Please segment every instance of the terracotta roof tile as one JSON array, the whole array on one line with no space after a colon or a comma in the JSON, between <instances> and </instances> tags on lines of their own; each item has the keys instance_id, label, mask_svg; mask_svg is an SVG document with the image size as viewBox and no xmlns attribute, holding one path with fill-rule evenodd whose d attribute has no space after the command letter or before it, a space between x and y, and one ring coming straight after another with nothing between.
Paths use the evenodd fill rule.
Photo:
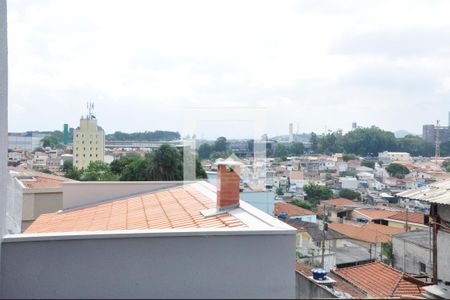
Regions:
<instances>
[{"instance_id":1,"label":"terracotta roof tile","mask_svg":"<svg viewBox=\"0 0 450 300\"><path fill-rule=\"evenodd\" d=\"M338 269L333 272L350 283L362 290L372 297L378 297L376 298L387 297L418 296L422 293L421 289L425 284L412 277L405 274L381 262L374 262L366 264L344 268Z\"/></svg>"},{"instance_id":2,"label":"terracotta roof tile","mask_svg":"<svg viewBox=\"0 0 450 300\"><path fill-rule=\"evenodd\" d=\"M163 191L136 196L69 211L40 215L24 233L39 233L85 231L123 230L144 229L196 228L199 228L247 227L243 223L228 213L212 217L204 217L199 211L215 206L211 200L190 186L184 186Z\"/></svg>"},{"instance_id":3,"label":"terracotta roof tile","mask_svg":"<svg viewBox=\"0 0 450 300\"><path fill-rule=\"evenodd\" d=\"M370 220L377 219L385 219L390 217L399 213L399 211L393 211L378 209L356 209L358 210L354 210L354 212L361 214L365 216Z\"/></svg>"},{"instance_id":4,"label":"terracotta roof tile","mask_svg":"<svg viewBox=\"0 0 450 300\"><path fill-rule=\"evenodd\" d=\"M274 213L277 217L279 213L283 212L287 213L288 216L298 216L311 215L315 215L316 213L304 208L288 203L280 202L276 202L275 204Z\"/></svg>"},{"instance_id":5,"label":"terracotta roof tile","mask_svg":"<svg viewBox=\"0 0 450 300\"><path fill-rule=\"evenodd\" d=\"M408 220L408 222L410 222L418 224L425 224L425 215L421 213L411 212L405 213L407 212L400 212L396 214L389 217L389 219L402 221L406 221L407 218Z\"/></svg>"},{"instance_id":6,"label":"terracotta roof tile","mask_svg":"<svg viewBox=\"0 0 450 300\"><path fill-rule=\"evenodd\" d=\"M337 206L350 206L359 207L360 205L359 203L345 198L339 198L335 199L325 200L321 201L321 205L322 204Z\"/></svg>"},{"instance_id":7,"label":"terracotta roof tile","mask_svg":"<svg viewBox=\"0 0 450 300\"><path fill-rule=\"evenodd\" d=\"M329 224L329 228L347 236L352 239L366 242L371 243L386 243L391 241L392 235L404 232L405 231L403 228L399 228L376 224L371 222L363 225L343 224L339 223L335 223Z\"/></svg>"}]
</instances>

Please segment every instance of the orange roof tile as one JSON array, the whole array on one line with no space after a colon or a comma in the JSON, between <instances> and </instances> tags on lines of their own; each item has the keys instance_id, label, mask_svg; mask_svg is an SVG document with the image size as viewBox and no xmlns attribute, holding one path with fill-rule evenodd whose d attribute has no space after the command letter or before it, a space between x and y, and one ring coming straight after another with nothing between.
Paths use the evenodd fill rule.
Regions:
<instances>
[{"instance_id":1,"label":"orange roof tile","mask_svg":"<svg viewBox=\"0 0 450 300\"><path fill-rule=\"evenodd\" d=\"M326 275L332 278L332 279L336 281L336 282L334 286L334 290L337 290L349 294L355 298L359 299L364 298L365 298L365 295L357 289L350 284L344 281L339 277L334 274L330 273ZM296 271L306 276L312 276L312 272L311 271L312 267L302 263L298 262L296 264Z\"/></svg>"},{"instance_id":2,"label":"orange roof tile","mask_svg":"<svg viewBox=\"0 0 450 300\"><path fill-rule=\"evenodd\" d=\"M347 236L352 239L366 242L371 243L386 243L391 241L391 236L395 234L404 232L405 230L402 228L398 228L382 225L377 224L370 222L363 225L358 225L335 223L329 224L329 228Z\"/></svg>"},{"instance_id":3,"label":"orange roof tile","mask_svg":"<svg viewBox=\"0 0 450 300\"><path fill-rule=\"evenodd\" d=\"M407 212L400 212L396 214L389 217L389 219L402 221L406 222L406 219L408 219L408 222L419 224L425 224L425 215L421 213L411 212L405 213Z\"/></svg>"},{"instance_id":4,"label":"orange roof tile","mask_svg":"<svg viewBox=\"0 0 450 300\"><path fill-rule=\"evenodd\" d=\"M304 173L301 171L291 171L289 175L290 179L293 180L303 180L304 178Z\"/></svg>"},{"instance_id":5,"label":"orange roof tile","mask_svg":"<svg viewBox=\"0 0 450 300\"><path fill-rule=\"evenodd\" d=\"M350 283L362 290L372 297L380 298L383 297L420 296L422 292L421 288L426 285L426 284L391 267L381 262L375 262L344 268L338 269L333 272Z\"/></svg>"},{"instance_id":6,"label":"orange roof tile","mask_svg":"<svg viewBox=\"0 0 450 300\"><path fill-rule=\"evenodd\" d=\"M354 210L354 212L361 214L365 216L369 219L371 220L376 219L385 219L390 217L399 213L399 211L393 211L377 209L356 209L358 210Z\"/></svg>"},{"instance_id":7,"label":"orange roof tile","mask_svg":"<svg viewBox=\"0 0 450 300\"><path fill-rule=\"evenodd\" d=\"M228 213L211 217L204 217L199 211L214 207L214 203L208 198L190 186L184 186L157 192L149 193L124 199L112 201L78 209L57 213L44 214L38 217L24 233L72 232L77 231L99 231L118 230L151 229L192 228L222 228L247 227L240 221Z\"/></svg>"},{"instance_id":8,"label":"orange roof tile","mask_svg":"<svg viewBox=\"0 0 450 300\"><path fill-rule=\"evenodd\" d=\"M324 204L338 206L352 206L357 207L361 205L357 202L344 198L336 198L338 199L323 200L322 199L321 204Z\"/></svg>"},{"instance_id":9,"label":"orange roof tile","mask_svg":"<svg viewBox=\"0 0 450 300\"><path fill-rule=\"evenodd\" d=\"M57 179L46 177L38 176L34 176L35 180L22 180L21 182L28 188L43 188L60 187L64 181L64 180Z\"/></svg>"},{"instance_id":10,"label":"orange roof tile","mask_svg":"<svg viewBox=\"0 0 450 300\"><path fill-rule=\"evenodd\" d=\"M287 213L288 216L299 216L309 215L313 215L317 214L315 213L310 210L288 203L278 202L275 205L274 213L277 217L279 213L283 212Z\"/></svg>"}]
</instances>

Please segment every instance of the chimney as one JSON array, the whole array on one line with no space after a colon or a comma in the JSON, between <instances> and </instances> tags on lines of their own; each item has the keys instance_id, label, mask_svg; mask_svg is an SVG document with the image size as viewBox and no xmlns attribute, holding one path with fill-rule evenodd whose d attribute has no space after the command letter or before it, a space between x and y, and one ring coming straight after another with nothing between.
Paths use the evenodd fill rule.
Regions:
<instances>
[{"instance_id":1,"label":"chimney","mask_svg":"<svg viewBox=\"0 0 450 300\"><path fill-rule=\"evenodd\" d=\"M208 210L200 211L205 216L211 216L220 214L224 213L229 209L235 208L239 207L240 199L240 170L242 163L230 157L225 160L216 163L218 168L217 191L217 199L216 208Z\"/></svg>"}]
</instances>

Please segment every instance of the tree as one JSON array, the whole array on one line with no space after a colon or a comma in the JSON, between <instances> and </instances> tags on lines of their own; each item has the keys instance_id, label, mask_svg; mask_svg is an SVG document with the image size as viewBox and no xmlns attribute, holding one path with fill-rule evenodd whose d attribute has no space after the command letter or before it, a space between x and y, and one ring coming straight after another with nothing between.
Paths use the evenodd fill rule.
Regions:
<instances>
[{"instance_id":1,"label":"tree","mask_svg":"<svg viewBox=\"0 0 450 300\"><path fill-rule=\"evenodd\" d=\"M276 194L280 196L282 196L284 194L282 188L280 187L279 186L276 190Z\"/></svg>"},{"instance_id":2,"label":"tree","mask_svg":"<svg viewBox=\"0 0 450 300\"><path fill-rule=\"evenodd\" d=\"M420 137L413 135L407 135L403 138L399 138L396 140L397 146L397 151L406 152L410 153L413 156L426 156L428 157L433 156L435 148L433 144L429 143Z\"/></svg>"},{"instance_id":3,"label":"tree","mask_svg":"<svg viewBox=\"0 0 450 300\"><path fill-rule=\"evenodd\" d=\"M387 168L386 166L386 171L388 172L390 176L395 177L401 179L405 177L405 175L409 174L410 172L408 168L407 169L404 165L397 163L390 163Z\"/></svg>"},{"instance_id":4,"label":"tree","mask_svg":"<svg viewBox=\"0 0 450 300\"><path fill-rule=\"evenodd\" d=\"M295 156L299 156L303 154L304 152L304 147L303 143L299 142L294 142L290 144L289 150L290 154Z\"/></svg>"},{"instance_id":5,"label":"tree","mask_svg":"<svg viewBox=\"0 0 450 300\"><path fill-rule=\"evenodd\" d=\"M110 167L112 172L120 176L124 171L125 168L132 163L140 159L140 157L136 156L125 156L111 162Z\"/></svg>"},{"instance_id":6,"label":"tree","mask_svg":"<svg viewBox=\"0 0 450 300\"><path fill-rule=\"evenodd\" d=\"M361 195L360 194L359 192L354 191L350 189L342 189L339 191L339 195L340 197L352 200L359 199Z\"/></svg>"},{"instance_id":7,"label":"tree","mask_svg":"<svg viewBox=\"0 0 450 300\"><path fill-rule=\"evenodd\" d=\"M202 144L201 144L198 150L198 155L200 159L207 159L209 158L211 153L212 153L212 149L211 145L207 144L208 143L204 143Z\"/></svg>"},{"instance_id":8,"label":"tree","mask_svg":"<svg viewBox=\"0 0 450 300\"><path fill-rule=\"evenodd\" d=\"M442 168L448 172L450 172L450 159L445 160L442 164Z\"/></svg>"},{"instance_id":9,"label":"tree","mask_svg":"<svg viewBox=\"0 0 450 300\"><path fill-rule=\"evenodd\" d=\"M182 161L180 153L177 149L167 144L163 144L156 150L152 152L152 158L153 180L170 181L175 181L183 179Z\"/></svg>"},{"instance_id":10,"label":"tree","mask_svg":"<svg viewBox=\"0 0 450 300\"><path fill-rule=\"evenodd\" d=\"M51 136L46 136L43 138L41 140L43 147L57 148L59 145L60 144L58 138L54 136L50 135Z\"/></svg>"},{"instance_id":11,"label":"tree","mask_svg":"<svg viewBox=\"0 0 450 300\"><path fill-rule=\"evenodd\" d=\"M318 152L327 154L331 154L344 151L343 150L343 137L342 130L338 130L338 131L330 133L328 133L318 138Z\"/></svg>"},{"instance_id":12,"label":"tree","mask_svg":"<svg viewBox=\"0 0 450 300\"><path fill-rule=\"evenodd\" d=\"M286 157L288 153L286 146L282 144L277 144L275 148L274 155L276 157L280 157L278 158L285 157Z\"/></svg>"},{"instance_id":13,"label":"tree","mask_svg":"<svg viewBox=\"0 0 450 300\"><path fill-rule=\"evenodd\" d=\"M391 132L385 131L375 126L371 126L373 127L367 128L359 127L349 132L344 136L343 143L343 147L345 152L350 153L354 153L363 156L376 156L380 152L385 151L395 151L397 146L395 135Z\"/></svg>"},{"instance_id":14,"label":"tree","mask_svg":"<svg viewBox=\"0 0 450 300\"><path fill-rule=\"evenodd\" d=\"M75 167L71 169L70 169L65 173L65 177L68 178L75 180L80 180L82 175L82 172L76 168Z\"/></svg>"},{"instance_id":15,"label":"tree","mask_svg":"<svg viewBox=\"0 0 450 300\"><path fill-rule=\"evenodd\" d=\"M382 244L382 255L384 263L389 264L387 265L392 265L393 263L394 256L393 255L393 247L392 242L390 242Z\"/></svg>"},{"instance_id":16,"label":"tree","mask_svg":"<svg viewBox=\"0 0 450 300\"><path fill-rule=\"evenodd\" d=\"M333 193L331 189L325 186L323 186L315 184L306 184L303 189L306 193L308 202L314 207L316 207L320 200L324 200L331 199L333 195Z\"/></svg>"},{"instance_id":17,"label":"tree","mask_svg":"<svg viewBox=\"0 0 450 300\"><path fill-rule=\"evenodd\" d=\"M312 153L313 151L314 153L318 151L318 140L317 136L313 131L310 136L310 141Z\"/></svg>"},{"instance_id":18,"label":"tree","mask_svg":"<svg viewBox=\"0 0 450 300\"><path fill-rule=\"evenodd\" d=\"M63 163L63 168L62 168L64 172L68 172L69 170L73 169L73 160L69 159L71 160L65 160Z\"/></svg>"},{"instance_id":19,"label":"tree","mask_svg":"<svg viewBox=\"0 0 450 300\"><path fill-rule=\"evenodd\" d=\"M303 200L294 200L290 202L291 204L307 209L312 209L312 205L308 202Z\"/></svg>"},{"instance_id":20,"label":"tree","mask_svg":"<svg viewBox=\"0 0 450 300\"><path fill-rule=\"evenodd\" d=\"M347 162L351 160L359 160L359 157L357 155L350 153L347 153L343 154L343 159L346 163Z\"/></svg>"},{"instance_id":21,"label":"tree","mask_svg":"<svg viewBox=\"0 0 450 300\"><path fill-rule=\"evenodd\" d=\"M222 152L227 150L228 146L227 139L224 137L218 137L214 143L213 147L214 151L218 152Z\"/></svg>"},{"instance_id":22,"label":"tree","mask_svg":"<svg viewBox=\"0 0 450 300\"><path fill-rule=\"evenodd\" d=\"M361 163L362 166L368 167L374 169L375 167L375 161L366 159L363 159Z\"/></svg>"},{"instance_id":23,"label":"tree","mask_svg":"<svg viewBox=\"0 0 450 300\"><path fill-rule=\"evenodd\" d=\"M120 176L120 181L148 181L153 180L152 167L152 160L150 155L147 155L146 157L135 160L126 165L123 169Z\"/></svg>"},{"instance_id":24,"label":"tree","mask_svg":"<svg viewBox=\"0 0 450 300\"><path fill-rule=\"evenodd\" d=\"M440 145L440 154L443 156L450 156L450 141L446 142L445 142ZM434 154L429 155L431 156ZM432 153L434 153L433 151Z\"/></svg>"},{"instance_id":25,"label":"tree","mask_svg":"<svg viewBox=\"0 0 450 300\"><path fill-rule=\"evenodd\" d=\"M83 172L81 179L83 181L112 181L117 180L119 179L118 175L112 172L110 168L110 165L102 161L92 161L88 166Z\"/></svg>"},{"instance_id":26,"label":"tree","mask_svg":"<svg viewBox=\"0 0 450 300\"><path fill-rule=\"evenodd\" d=\"M199 179L208 179L207 174L203 167L198 159L196 159L196 178Z\"/></svg>"}]
</instances>

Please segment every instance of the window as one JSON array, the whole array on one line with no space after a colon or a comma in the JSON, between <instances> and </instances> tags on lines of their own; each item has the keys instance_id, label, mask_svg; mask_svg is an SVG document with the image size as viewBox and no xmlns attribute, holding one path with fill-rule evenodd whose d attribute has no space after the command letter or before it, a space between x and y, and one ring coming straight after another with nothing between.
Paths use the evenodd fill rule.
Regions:
<instances>
[{"instance_id":1,"label":"window","mask_svg":"<svg viewBox=\"0 0 450 300\"><path fill-rule=\"evenodd\" d=\"M86 157L85 153L84 155L83 153L83 157Z\"/></svg>"},{"instance_id":2,"label":"window","mask_svg":"<svg viewBox=\"0 0 450 300\"><path fill-rule=\"evenodd\" d=\"M77 153L76 156L77 157L80 155Z\"/></svg>"},{"instance_id":3,"label":"window","mask_svg":"<svg viewBox=\"0 0 450 300\"><path fill-rule=\"evenodd\" d=\"M420 273L426 273L426 264L425 264L421 262L419 262L419 269Z\"/></svg>"},{"instance_id":4,"label":"window","mask_svg":"<svg viewBox=\"0 0 450 300\"><path fill-rule=\"evenodd\" d=\"M92 157L92 154L90 154L90 157Z\"/></svg>"}]
</instances>

